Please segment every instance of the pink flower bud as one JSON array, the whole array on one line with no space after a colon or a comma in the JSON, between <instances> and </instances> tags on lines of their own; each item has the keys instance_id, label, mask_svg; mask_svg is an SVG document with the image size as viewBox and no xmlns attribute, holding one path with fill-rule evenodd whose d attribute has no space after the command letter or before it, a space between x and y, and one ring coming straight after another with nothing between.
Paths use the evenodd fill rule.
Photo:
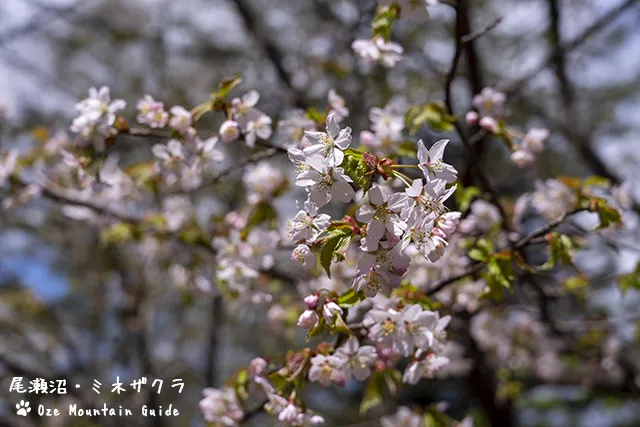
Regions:
<instances>
[{"instance_id":1,"label":"pink flower bud","mask_svg":"<svg viewBox=\"0 0 640 427\"><path fill-rule=\"evenodd\" d=\"M498 125L497 121L493 118L489 116L486 116L481 119L479 123L482 128L493 133L497 132L498 130Z\"/></svg>"},{"instance_id":2,"label":"pink flower bud","mask_svg":"<svg viewBox=\"0 0 640 427\"><path fill-rule=\"evenodd\" d=\"M312 294L304 298L304 301L307 305L310 310L315 310L317 307L319 299L319 296L316 294Z\"/></svg>"},{"instance_id":3,"label":"pink flower bud","mask_svg":"<svg viewBox=\"0 0 640 427\"><path fill-rule=\"evenodd\" d=\"M316 327L318 323L319 319L318 315L315 311L309 310L305 310L300 316L297 323L298 326L307 329L311 329Z\"/></svg>"},{"instance_id":4,"label":"pink flower bud","mask_svg":"<svg viewBox=\"0 0 640 427\"><path fill-rule=\"evenodd\" d=\"M524 167L529 165L533 162L534 158L533 154L526 150L521 149L514 151L511 155L511 160L519 167Z\"/></svg>"},{"instance_id":5,"label":"pink flower bud","mask_svg":"<svg viewBox=\"0 0 640 427\"><path fill-rule=\"evenodd\" d=\"M323 310L323 315L325 318L327 322L332 322L336 315L339 314L341 315L343 313L342 309L335 303L333 302L329 302L324 305Z\"/></svg>"},{"instance_id":6,"label":"pink flower bud","mask_svg":"<svg viewBox=\"0 0 640 427\"><path fill-rule=\"evenodd\" d=\"M459 212L449 212L442 215L436 220L436 224L438 228L442 230L446 235L450 235L454 232L460 221L461 213Z\"/></svg>"},{"instance_id":7,"label":"pink flower bud","mask_svg":"<svg viewBox=\"0 0 640 427\"><path fill-rule=\"evenodd\" d=\"M360 142L362 145L371 147L375 145L375 141L376 137L375 134L370 131L366 130L360 132Z\"/></svg>"},{"instance_id":8,"label":"pink flower bud","mask_svg":"<svg viewBox=\"0 0 640 427\"><path fill-rule=\"evenodd\" d=\"M470 111L465 115L465 119L466 123L472 126L476 125L478 123L479 117L478 113L474 111Z\"/></svg>"},{"instance_id":9,"label":"pink flower bud","mask_svg":"<svg viewBox=\"0 0 640 427\"><path fill-rule=\"evenodd\" d=\"M250 363L248 369L248 373L250 377L255 377L263 375L266 371L268 366L268 362L261 358L254 358Z\"/></svg>"},{"instance_id":10,"label":"pink flower bud","mask_svg":"<svg viewBox=\"0 0 640 427\"><path fill-rule=\"evenodd\" d=\"M225 142L232 142L238 139L240 135L240 131L237 122L230 120L225 120L220 127L219 131L221 139Z\"/></svg>"},{"instance_id":11,"label":"pink flower bud","mask_svg":"<svg viewBox=\"0 0 640 427\"><path fill-rule=\"evenodd\" d=\"M531 152L541 152L544 148L544 142L549 136L549 130L542 128L531 128L527 133L522 142L523 148Z\"/></svg>"}]
</instances>

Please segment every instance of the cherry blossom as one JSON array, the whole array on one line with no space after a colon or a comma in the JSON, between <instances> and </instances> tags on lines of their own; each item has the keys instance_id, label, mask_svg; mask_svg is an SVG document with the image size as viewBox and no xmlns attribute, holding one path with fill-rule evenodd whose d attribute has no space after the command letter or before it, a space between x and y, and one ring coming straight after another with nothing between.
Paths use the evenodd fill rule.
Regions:
<instances>
[{"instance_id":1,"label":"cherry blossom","mask_svg":"<svg viewBox=\"0 0 640 427\"><path fill-rule=\"evenodd\" d=\"M334 116L337 122L341 122L347 117L349 116L349 110L346 106L345 100L334 89L330 89L328 93L328 101L330 109L329 114Z\"/></svg>"},{"instance_id":2,"label":"cherry blossom","mask_svg":"<svg viewBox=\"0 0 640 427\"><path fill-rule=\"evenodd\" d=\"M315 255L311 249L307 245L303 244L298 244L294 249L291 256L292 261L296 262L301 263L307 268L315 268L317 264Z\"/></svg>"},{"instance_id":3,"label":"cherry blossom","mask_svg":"<svg viewBox=\"0 0 640 427\"><path fill-rule=\"evenodd\" d=\"M298 319L297 326L308 329L312 329L316 327L319 321L319 317L316 311L312 310L305 310Z\"/></svg>"},{"instance_id":4,"label":"cherry blossom","mask_svg":"<svg viewBox=\"0 0 640 427\"><path fill-rule=\"evenodd\" d=\"M446 208L443 203L456 191L456 185L446 189L446 181L440 179L436 179L423 183L422 179L418 179L413 181L412 185L404 191L408 197L407 201L401 213L401 218L407 222L408 226L413 226L419 222L425 223L429 218L433 219L438 216L446 212Z\"/></svg>"},{"instance_id":5,"label":"cherry blossom","mask_svg":"<svg viewBox=\"0 0 640 427\"><path fill-rule=\"evenodd\" d=\"M316 131L316 126L314 121L308 118L306 112L303 110L294 110L287 118L278 122L278 132L284 134L288 141L293 142L293 145L302 148L308 144L308 142L305 137L305 132L310 131ZM338 119L339 115L336 115L336 119Z\"/></svg>"},{"instance_id":6,"label":"cherry blossom","mask_svg":"<svg viewBox=\"0 0 640 427\"><path fill-rule=\"evenodd\" d=\"M378 36L368 40L362 39L355 40L352 44L352 49L368 62L380 62L385 68L392 68L402 59L403 49L399 44L383 40L385 39L380 36Z\"/></svg>"},{"instance_id":7,"label":"cherry blossom","mask_svg":"<svg viewBox=\"0 0 640 427\"><path fill-rule=\"evenodd\" d=\"M429 150L427 150L422 140L418 140L418 151L417 155L419 160L419 166L424 175L428 182L435 179L441 179L448 183L451 183L455 181L457 177L457 170L443 161L443 156L445 148L449 140L443 140L436 141Z\"/></svg>"},{"instance_id":8,"label":"cherry blossom","mask_svg":"<svg viewBox=\"0 0 640 427\"><path fill-rule=\"evenodd\" d=\"M436 372L442 367L448 364L450 361L447 357L441 356L432 353L425 356L423 360L414 360L404 371L402 382L415 385L423 378L432 378Z\"/></svg>"},{"instance_id":9,"label":"cherry blossom","mask_svg":"<svg viewBox=\"0 0 640 427\"><path fill-rule=\"evenodd\" d=\"M240 134L239 124L232 120L225 120L221 125L219 131L220 136L223 141L227 143L235 141L239 138Z\"/></svg>"},{"instance_id":10,"label":"cherry blossom","mask_svg":"<svg viewBox=\"0 0 640 427\"><path fill-rule=\"evenodd\" d=\"M76 104L76 108L80 114L73 122L71 126L71 131L78 134L78 142L80 146L92 145L98 151L104 151L105 147L105 139L115 133L115 128L113 128L116 118L116 113L126 107L125 101L118 99L111 101L109 87L103 86L99 90L92 87L89 91L89 97Z\"/></svg>"},{"instance_id":11,"label":"cherry blossom","mask_svg":"<svg viewBox=\"0 0 640 427\"><path fill-rule=\"evenodd\" d=\"M262 161L255 165L248 167L245 172L243 177L243 181L248 191L247 200L252 204L256 204L270 200L282 189L286 182L285 178L280 169L276 168L268 162Z\"/></svg>"},{"instance_id":12,"label":"cherry blossom","mask_svg":"<svg viewBox=\"0 0 640 427\"><path fill-rule=\"evenodd\" d=\"M349 147L352 141L351 128L347 127L341 130L334 114L328 114L326 121L326 132L315 132L305 131L305 137L308 142L307 146L303 150L306 156L320 155L328 159L338 167L343 162L344 156L343 150Z\"/></svg>"},{"instance_id":13,"label":"cherry blossom","mask_svg":"<svg viewBox=\"0 0 640 427\"><path fill-rule=\"evenodd\" d=\"M358 381L363 381L371 375L371 367L377 358L377 352L374 346L361 346L356 337L350 337L344 345L337 349L333 355L333 359L337 365L341 369L344 374L345 380L349 380L353 375Z\"/></svg>"},{"instance_id":14,"label":"cherry blossom","mask_svg":"<svg viewBox=\"0 0 640 427\"><path fill-rule=\"evenodd\" d=\"M406 407L399 407L397 411L394 415L382 417L380 421L382 427L425 427L423 419L421 415L415 413Z\"/></svg>"},{"instance_id":15,"label":"cherry blossom","mask_svg":"<svg viewBox=\"0 0 640 427\"><path fill-rule=\"evenodd\" d=\"M335 198L340 201L345 203L351 201L356 194L350 184L352 180L349 176L345 175L344 170L325 158L316 155L305 158L305 163L311 167L299 174L296 179L295 185L306 188L309 192L309 199L319 207L326 205L330 201Z\"/></svg>"},{"instance_id":16,"label":"cherry blossom","mask_svg":"<svg viewBox=\"0 0 640 427\"><path fill-rule=\"evenodd\" d=\"M208 422L220 424L227 426L237 426L242 421L244 414L237 399L235 390L229 387L225 387L221 389L207 388L203 390L204 398L200 401L199 405L206 421Z\"/></svg>"},{"instance_id":17,"label":"cherry blossom","mask_svg":"<svg viewBox=\"0 0 640 427\"><path fill-rule=\"evenodd\" d=\"M171 115L169 125L174 129L182 134L188 134L192 132L192 117L190 112L181 106L175 106L170 109Z\"/></svg>"},{"instance_id":18,"label":"cherry blossom","mask_svg":"<svg viewBox=\"0 0 640 427\"><path fill-rule=\"evenodd\" d=\"M405 202L405 197L402 193L397 193L390 196L383 186L374 186L367 194L369 203L360 207L356 213L356 217L359 221L367 223L366 250L373 251L377 249L379 242L387 232L399 237L405 229L406 225L400 218L399 214Z\"/></svg>"},{"instance_id":19,"label":"cherry blossom","mask_svg":"<svg viewBox=\"0 0 640 427\"><path fill-rule=\"evenodd\" d=\"M327 356L319 354L311 358L311 367L308 376L309 380L313 382L318 382L326 387L333 382L343 384L346 380L339 367L341 360L333 356Z\"/></svg>"},{"instance_id":20,"label":"cherry blossom","mask_svg":"<svg viewBox=\"0 0 640 427\"><path fill-rule=\"evenodd\" d=\"M480 93L474 96L472 103L473 105L478 111L481 116L496 118L500 118L504 115L505 109L506 95L489 87L484 87Z\"/></svg>"},{"instance_id":21,"label":"cherry blossom","mask_svg":"<svg viewBox=\"0 0 640 427\"><path fill-rule=\"evenodd\" d=\"M138 114L137 119L139 123L148 125L152 128L162 128L166 126L170 115L164 109L164 105L162 102L154 100L152 96L147 94L137 102L136 106L138 110Z\"/></svg>"},{"instance_id":22,"label":"cherry blossom","mask_svg":"<svg viewBox=\"0 0 640 427\"><path fill-rule=\"evenodd\" d=\"M0 158L0 187L3 187L6 183L8 179L14 172L16 167L19 152L16 150L9 150L4 156Z\"/></svg>"},{"instance_id":23,"label":"cherry blossom","mask_svg":"<svg viewBox=\"0 0 640 427\"><path fill-rule=\"evenodd\" d=\"M304 209L299 211L298 212L293 219L288 222L287 228L290 239L297 242L302 240L312 243L318 235L328 227L331 219L330 215L324 214L319 214L317 205L310 200L304 202Z\"/></svg>"},{"instance_id":24,"label":"cherry blossom","mask_svg":"<svg viewBox=\"0 0 640 427\"><path fill-rule=\"evenodd\" d=\"M577 202L577 198L575 192L559 181L551 179L547 179L549 180L536 182L536 190L533 194L531 202L534 208L549 220L554 220L574 208Z\"/></svg>"}]
</instances>

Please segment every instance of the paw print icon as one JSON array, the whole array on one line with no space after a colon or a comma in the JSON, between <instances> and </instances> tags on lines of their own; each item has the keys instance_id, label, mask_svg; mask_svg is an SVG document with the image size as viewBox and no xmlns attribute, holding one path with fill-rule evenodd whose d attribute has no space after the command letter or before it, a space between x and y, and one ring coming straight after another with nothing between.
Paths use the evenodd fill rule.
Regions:
<instances>
[{"instance_id":1,"label":"paw print icon","mask_svg":"<svg viewBox=\"0 0 640 427\"><path fill-rule=\"evenodd\" d=\"M23 416L27 416L27 414L31 411L30 404L28 401L26 402L22 400L16 405L17 413L17 415Z\"/></svg>"}]
</instances>

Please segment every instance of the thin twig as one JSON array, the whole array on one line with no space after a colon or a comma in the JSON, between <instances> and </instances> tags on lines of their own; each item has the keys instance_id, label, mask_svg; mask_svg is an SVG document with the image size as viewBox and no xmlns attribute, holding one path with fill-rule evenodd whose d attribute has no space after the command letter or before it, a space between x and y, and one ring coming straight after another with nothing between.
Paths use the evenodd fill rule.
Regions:
<instances>
[{"instance_id":1,"label":"thin twig","mask_svg":"<svg viewBox=\"0 0 640 427\"><path fill-rule=\"evenodd\" d=\"M498 17L492 22L483 28L479 30L462 37L461 42L465 44L475 41L494 29L502 22L503 18L502 16Z\"/></svg>"},{"instance_id":2,"label":"thin twig","mask_svg":"<svg viewBox=\"0 0 640 427\"><path fill-rule=\"evenodd\" d=\"M552 64L557 56L565 54L573 50L589 40L591 38L617 18L630 7L635 4L638 0L627 0L604 15L591 25L586 28L583 32L573 39L560 45L546 56L540 63L540 64L516 80L503 86L503 87L498 86L498 89L507 94L512 94L520 90L527 82L535 77Z\"/></svg>"},{"instance_id":3,"label":"thin twig","mask_svg":"<svg viewBox=\"0 0 640 427\"><path fill-rule=\"evenodd\" d=\"M570 216L579 212L585 211L587 209L577 209L562 215L557 219L542 226L519 240L512 245L514 249L519 250L530 245L539 243L537 238L541 237L553 230L561 224ZM470 276L483 270L486 264L482 262L475 262L471 267L462 273L443 279L432 284L426 294L430 296L438 292L451 284L468 276Z\"/></svg>"}]
</instances>

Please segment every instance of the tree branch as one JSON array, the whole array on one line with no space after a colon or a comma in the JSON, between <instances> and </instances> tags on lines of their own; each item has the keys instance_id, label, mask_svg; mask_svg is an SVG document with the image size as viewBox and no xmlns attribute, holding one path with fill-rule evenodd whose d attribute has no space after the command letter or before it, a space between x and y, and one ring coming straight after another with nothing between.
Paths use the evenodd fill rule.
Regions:
<instances>
[{"instance_id":1,"label":"tree branch","mask_svg":"<svg viewBox=\"0 0 640 427\"><path fill-rule=\"evenodd\" d=\"M299 108L306 108L307 104L303 100L304 96L300 92L296 90L293 84L293 75L284 67L284 57L278 48L263 29L256 16L252 11L250 5L244 0L233 0L236 6L247 31L252 34L254 39L260 46L274 67L282 83L288 90L292 98L292 102Z\"/></svg>"},{"instance_id":2,"label":"tree branch","mask_svg":"<svg viewBox=\"0 0 640 427\"><path fill-rule=\"evenodd\" d=\"M586 42L616 19L629 8L635 4L638 0L627 0L611 10L585 29L583 32L573 39L560 45L546 56L538 65L518 79L502 87L498 86L498 89L510 96L511 95L523 88L527 82L535 77L549 66L553 64L556 58L570 52Z\"/></svg>"},{"instance_id":3,"label":"tree branch","mask_svg":"<svg viewBox=\"0 0 640 427\"><path fill-rule=\"evenodd\" d=\"M562 215L556 220L550 222L530 233L513 244L514 249L519 250L532 244L537 243L536 239L543 236L557 227L565 221L570 216L579 212L585 211L587 209L576 209ZM427 290L426 294L429 296L433 295L451 284L468 276L470 276L483 270L486 265L482 262L475 262L471 267L464 272L436 282Z\"/></svg>"}]
</instances>

